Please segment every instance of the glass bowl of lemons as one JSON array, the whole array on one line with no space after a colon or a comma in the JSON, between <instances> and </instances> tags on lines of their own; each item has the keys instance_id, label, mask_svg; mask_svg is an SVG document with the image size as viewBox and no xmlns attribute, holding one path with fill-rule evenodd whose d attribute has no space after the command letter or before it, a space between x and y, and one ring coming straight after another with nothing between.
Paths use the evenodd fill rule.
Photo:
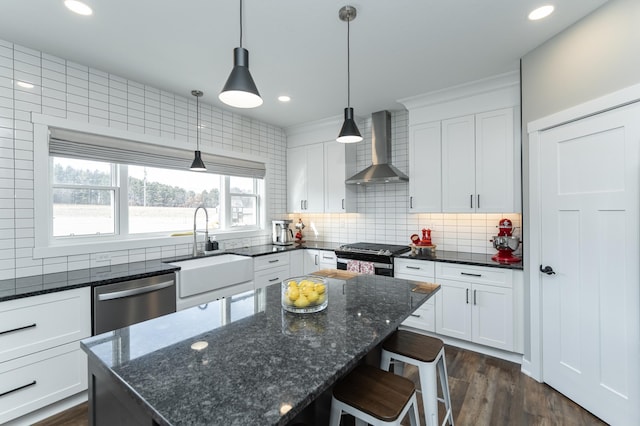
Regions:
<instances>
[{"instance_id":1,"label":"glass bowl of lemons","mask_svg":"<svg viewBox=\"0 0 640 426\"><path fill-rule=\"evenodd\" d=\"M283 309L289 312L296 313L312 313L324 310L328 304L328 292L327 283L324 278L315 276L299 276L285 279L281 284L281 302Z\"/></svg>"}]
</instances>

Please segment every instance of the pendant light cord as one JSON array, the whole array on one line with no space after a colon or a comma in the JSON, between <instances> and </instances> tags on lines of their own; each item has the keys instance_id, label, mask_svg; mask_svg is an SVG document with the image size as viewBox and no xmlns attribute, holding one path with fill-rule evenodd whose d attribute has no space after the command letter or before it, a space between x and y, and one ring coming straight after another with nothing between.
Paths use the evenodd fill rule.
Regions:
<instances>
[{"instance_id":1,"label":"pendant light cord","mask_svg":"<svg viewBox=\"0 0 640 426\"><path fill-rule=\"evenodd\" d=\"M240 15L239 13L240 19L240 47L242 48L243 31L243 27L242 23L243 13L242 0L240 0Z\"/></svg>"},{"instance_id":2,"label":"pendant light cord","mask_svg":"<svg viewBox=\"0 0 640 426\"><path fill-rule=\"evenodd\" d=\"M350 23L351 17L347 18L347 69L348 91L348 100L347 104L349 108L350 106Z\"/></svg>"},{"instance_id":3,"label":"pendant light cord","mask_svg":"<svg viewBox=\"0 0 640 426\"><path fill-rule=\"evenodd\" d=\"M197 106L197 124L196 122L197 128L197 150L199 151L200 130L200 119L199 100L199 96L196 96Z\"/></svg>"}]
</instances>

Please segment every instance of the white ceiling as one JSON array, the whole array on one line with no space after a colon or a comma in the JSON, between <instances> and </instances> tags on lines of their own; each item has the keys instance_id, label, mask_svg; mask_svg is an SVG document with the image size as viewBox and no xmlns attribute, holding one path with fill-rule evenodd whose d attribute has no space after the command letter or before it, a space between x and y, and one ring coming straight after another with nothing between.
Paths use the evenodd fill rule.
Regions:
<instances>
[{"instance_id":1,"label":"white ceiling","mask_svg":"<svg viewBox=\"0 0 640 426\"><path fill-rule=\"evenodd\" d=\"M338 10L347 3L356 7L359 15L351 24L351 102L357 115L363 117L382 109L396 110L402 108L396 100L518 69L519 58L606 2L602 0L355 0L245 0L244 5L244 47L250 51L250 70L264 100L262 107L250 110L234 110L241 114L283 127L341 115L346 103L346 24L338 19ZM203 102L229 109L216 98L231 70L233 48L239 44L239 0L86 0L95 13L89 17L76 16L65 8L62 0L3 0L0 9L0 38L149 85L189 97L192 89L204 90ZM532 22L527 20L528 11L544 3L555 3L556 11L548 19ZM279 94L291 95L292 101L284 105L277 100Z\"/></svg>"}]
</instances>

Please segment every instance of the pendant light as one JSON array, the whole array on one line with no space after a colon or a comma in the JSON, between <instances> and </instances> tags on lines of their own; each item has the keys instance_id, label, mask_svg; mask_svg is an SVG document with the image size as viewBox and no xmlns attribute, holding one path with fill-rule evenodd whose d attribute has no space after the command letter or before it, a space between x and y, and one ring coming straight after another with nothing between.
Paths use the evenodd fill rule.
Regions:
<instances>
[{"instance_id":1,"label":"pendant light","mask_svg":"<svg viewBox=\"0 0 640 426\"><path fill-rule=\"evenodd\" d=\"M357 12L354 7L348 5L343 7L339 11L339 19L347 22L347 85L348 89L347 100L347 107L344 111L344 122L340 132L336 140L342 143L350 143L359 142L363 140L361 135L354 120L354 114L353 109L350 104L350 22L356 18Z\"/></svg>"},{"instance_id":2,"label":"pendant light","mask_svg":"<svg viewBox=\"0 0 640 426\"><path fill-rule=\"evenodd\" d=\"M263 101L249 71L249 52L242 47L242 0L240 0L240 47L234 48L234 66L227 81L219 95L219 99L224 103L233 107L240 108L254 108L262 105Z\"/></svg>"},{"instance_id":3,"label":"pendant light","mask_svg":"<svg viewBox=\"0 0 640 426\"><path fill-rule=\"evenodd\" d=\"M194 153L194 159L191 165L190 170L195 171L206 171L206 167L201 157L201 151L199 150L200 134L200 117L199 98L203 96L203 92L198 90L192 90L191 94L196 97L197 115L196 123L197 131L197 145L196 149Z\"/></svg>"}]
</instances>

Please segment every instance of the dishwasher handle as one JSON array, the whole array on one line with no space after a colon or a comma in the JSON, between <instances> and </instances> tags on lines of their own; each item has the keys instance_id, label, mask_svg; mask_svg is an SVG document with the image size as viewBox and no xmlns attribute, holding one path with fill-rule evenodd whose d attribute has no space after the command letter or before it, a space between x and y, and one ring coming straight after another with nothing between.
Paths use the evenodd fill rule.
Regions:
<instances>
[{"instance_id":1,"label":"dishwasher handle","mask_svg":"<svg viewBox=\"0 0 640 426\"><path fill-rule=\"evenodd\" d=\"M101 294L98 294L98 300L101 301L119 299L152 292L166 288L174 285L176 283L173 281L168 281L155 284L132 289L124 290Z\"/></svg>"}]
</instances>

